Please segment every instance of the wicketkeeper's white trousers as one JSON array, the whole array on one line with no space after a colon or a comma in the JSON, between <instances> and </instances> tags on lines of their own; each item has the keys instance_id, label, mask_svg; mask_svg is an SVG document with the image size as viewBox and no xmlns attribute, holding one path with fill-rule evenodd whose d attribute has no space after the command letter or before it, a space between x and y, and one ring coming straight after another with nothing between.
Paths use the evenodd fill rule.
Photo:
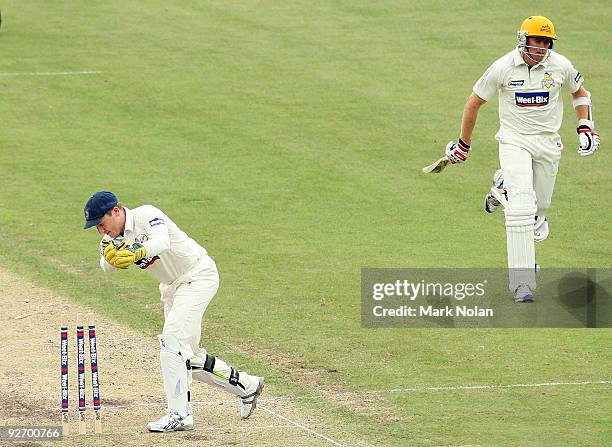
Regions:
<instances>
[{"instance_id":1,"label":"wicketkeeper's white trousers","mask_svg":"<svg viewBox=\"0 0 612 447\"><path fill-rule=\"evenodd\" d=\"M193 371L189 371L186 385L188 390L192 378L220 388L240 397L244 397L253 393L259 384L259 378L251 375L244 371L237 371L221 359L208 354L206 350L200 347L201 331L203 316L209 304L219 288L219 275L214 260L206 255L191 271L184 275L171 285L160 285L164 307L165 321L162 336L170 335L177 339L181 359L183 363L176 373L178 379L171 373L166 374L165 381L170 382L167 392L169 402L182 401L174 405L178 408L185 408L187 404L187 394L181 394L178 400L172 390L181 388L174 385L175 380L181 381L180 374L187 374L185 361L189 361ZM166 368L162 359L162 371Z\"/></svg>"},{"instance_id":2,"label":"wicketkeeper's white trousers","mask_svg":"<svg viewBox=\"0 0 612 447\"><path fill-rule=\"evenodd\" d=\"M164 307L165 320L163 333L173 335L179 340L183 359L188 360L200 353L201 328L204 313L219 287L219 276L216 265L213 259L206 256L195 269L194 273L186 275L179 283L171 286L160 285Z\"/></svg>"}]
</instances>

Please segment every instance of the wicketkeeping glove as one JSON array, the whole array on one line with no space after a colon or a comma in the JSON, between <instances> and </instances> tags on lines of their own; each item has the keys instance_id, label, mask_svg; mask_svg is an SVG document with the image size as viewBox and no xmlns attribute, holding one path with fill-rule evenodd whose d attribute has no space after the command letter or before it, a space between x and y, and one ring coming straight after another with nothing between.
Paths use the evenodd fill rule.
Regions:
<instances>
[{"instance_id":1,"label":"wicketkeeping glove","mask_svg":"<svg viewBox=\"0 0 612 447\"><path fill-rule=\"evenodd\" d=\"M126 246L126 245L122 238L117 238L113 239L108 236L104 236L100 243L100 252L101 254L109 264L113 265L113 261L116 256L116 251Z\"/></svg>"},{"instance_id":2,"label":"wicketkeeping glove","mask_svg":"<svg viewBox=\"0 0 612 447\"><path fill-rule=\"evenodd\" d=\"M115 257L109 263L117 268L126 269L135 262L146 257L146 250L144 246L138 243L135 243L130 246L126 245L116 250Z\"/></svg>"},{"instance_id":3,"label":"wicketkeeping glove","mask_svg":"<svg viewBox=\"0 0 612 447\"><path fill-rule=\"evenodd\" d=\"M464 142L459 138L458 143L451 141L446 145L445 153L450 162L454 164L463 162L467 159L470 149L470 145Z\"/></svg>"},{"instance_id":4,"label":"wicketkeeping glove","mask_svg":"<svg viewBox=\"0 0 612 447\"><path fill-rule=\"evenodd\" d=\"M577 129L579 140L579 145L578 152L580 156L586 156L594 154L598 148L600 144L600 137L596 131L592 130L592 125L587 124L588 120L580 120L579 125Z\"/></svg>"},{"instance_id":5,"label":"wicketkeeping glove","mask_svg":"<svg viewBox=\"0 0 612 447\"><path fill-rule=\"evenodd\" d=\"M104 258L108 263L112 265L114 260L116 256L116 251L117 251L113 243L111 242L102 242L101 245L102 254Z\"/></svg>"},{"instance_id":6,"label":"wicketkeeping glove","mask_svg":"<svg viewBox=\"0 0 612 447\"><path fill-rule=\"evenodd\" d=\"M111 242L112 240L109 236L105 235L100 242L100 254L103 255L106 248Z\"/></svg>"}]
</instances>

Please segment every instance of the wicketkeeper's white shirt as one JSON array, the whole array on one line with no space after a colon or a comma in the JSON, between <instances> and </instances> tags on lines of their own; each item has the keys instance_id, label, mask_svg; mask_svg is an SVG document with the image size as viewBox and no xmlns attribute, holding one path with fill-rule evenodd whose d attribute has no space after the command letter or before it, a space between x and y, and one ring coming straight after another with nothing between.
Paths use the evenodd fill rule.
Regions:
<instances>
[{"instance_id":1,"label":"wicketkeeper's white shirt","mask_svg":"<svg viewBox=\"0 0 612 447\"><path fill-rule=\"evenodd\" d=\"M149 205L144 205L131 210L125 207L126 219L124 236L128 242L137 242L142 244L146 250L147 257L135 263L163 284L171 284L194 268L207 254L206 250L184 232L166 215L156 207ZM115 270L102 256L99 263L105 271Z\"/></svg>"},{"instance_id":2,"label":"wicketkeeper's white shirt","mask_svg":"<svg viewBox=\"0 0 612 447\"><path fill-rule=\"evenodd\" d=\"M560 93L561 85L574 94L583 82L582 76L567 58L553 51L545 61L529 69L517 47L493 63L473 87L473 91L482 99L489 101L497 91L499 95L499 107L500 129L497 135L518 134L535 135L545 133L556 133L561 126L563 115L563 103Z\"/></svg>"}]
</instances>

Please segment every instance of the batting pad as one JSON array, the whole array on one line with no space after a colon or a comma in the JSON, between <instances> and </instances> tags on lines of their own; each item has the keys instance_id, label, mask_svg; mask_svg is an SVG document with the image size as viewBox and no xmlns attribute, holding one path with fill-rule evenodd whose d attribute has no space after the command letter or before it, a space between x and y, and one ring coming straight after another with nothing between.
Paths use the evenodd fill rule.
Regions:
<instances>
[{"instance_id":1,"label":"batting pad","mask_svg":"<svg viewBox=\"0 0 612 447\"><path fill-rule=\"evenodd\" d=\"M163 334L158 336L160 344L160 360L165 392L167 397L168 405L168 410L174 410L184 418L190 413L188 401L188 373L186 364L181 355L179 341L175 336Z\"/></svg>"},{"instance_id":2,"label":"batting pad","mask_svg":"<svg viewBox=\"0 0 612 447\"><path fill-rule=\"evenodd\" d=\"M222 389L239 397L244 397L254 392L259 383L256 377L250 375L243 371L239 372L220 359L209 354L205 354L204 362L200 354L190 360L191 374L194 379Z\"/></svg>"},{"instance_id":3,"label":"batting pad","mask_svg":"<svg viewBox=\"0 0 612 447\"><path fill-rule=\"evenodd\" d=\"M513 291L521 284L529 285L531 289L535 290L535 253L534 228L535 214L537 210L535 192L530 188L518 188L512 191L508 191L509 195L508 206L505 211L509 276L509 288Z\"/></svg>"},{"instance_id":4,"label":"batting pad","mask_svg":"<svg viewBox=\"0 0 612 447\"><path fill-rule=\"evenodd\" d=\"M517 188L508 190L508 202L505 211L506 228L510 226L514 227L531 226L533 231L535 216L537 209L535 191L531 188Z\"/></svg>"}]
</instances>

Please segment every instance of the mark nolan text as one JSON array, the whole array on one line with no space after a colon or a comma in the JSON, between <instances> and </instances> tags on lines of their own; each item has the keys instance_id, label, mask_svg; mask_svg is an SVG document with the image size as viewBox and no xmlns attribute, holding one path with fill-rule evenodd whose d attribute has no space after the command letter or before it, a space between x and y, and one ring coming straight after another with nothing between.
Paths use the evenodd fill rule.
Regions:
<instances>
[{"instance_id":1,"label":"mark nolan text","mask_svg":"<svg viewBox=\"0 0 612 447\"><path fill-rule=\"evenodd\" d=\"M476 306L471 307L465 306L453 306L455 307L446 306L442 308L431 306L408 306L404 305L396 308L385 308L382 306L375 306L372 310L374 317L493 317L494 313L492 308L484 308Z\"/></svg>"}]
</instances>

